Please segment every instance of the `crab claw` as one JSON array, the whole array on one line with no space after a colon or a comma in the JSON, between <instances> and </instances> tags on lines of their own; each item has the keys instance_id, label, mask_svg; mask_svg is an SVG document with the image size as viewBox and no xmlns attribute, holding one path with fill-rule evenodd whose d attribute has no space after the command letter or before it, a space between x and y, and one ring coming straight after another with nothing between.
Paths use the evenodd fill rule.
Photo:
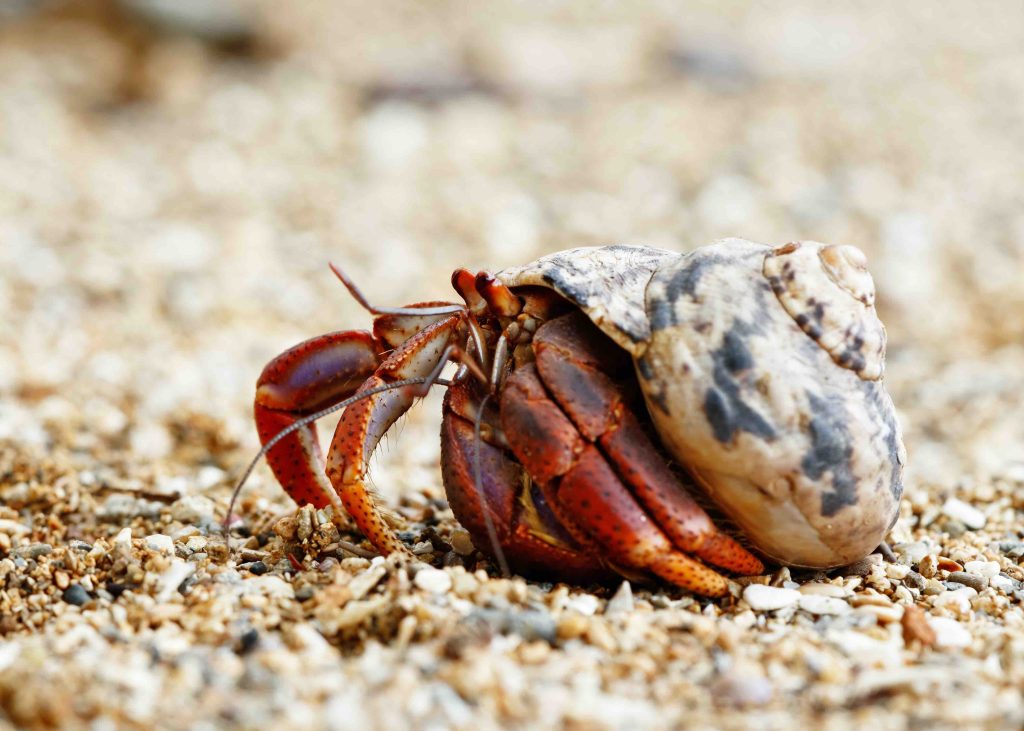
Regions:
<instances>
[{"instance_id":1,"label":"crab claw","mask_svg":"<svg viewBox=\"0 0 1024 731\"><path fill-rule=\"evenodd\" d=\"M371 334L364 331L341 331L313 338L294 346L269 362L258 379L254 407L254 416L261 443L265 445L304 416L348 398L379 365L378 346ZM315 424L307 424L284 438L266 454L268 463L279 483L298 505L311 504L320 509L334 501L333 489L324 476L323 460Z\"/></svg>"}]
</instances>

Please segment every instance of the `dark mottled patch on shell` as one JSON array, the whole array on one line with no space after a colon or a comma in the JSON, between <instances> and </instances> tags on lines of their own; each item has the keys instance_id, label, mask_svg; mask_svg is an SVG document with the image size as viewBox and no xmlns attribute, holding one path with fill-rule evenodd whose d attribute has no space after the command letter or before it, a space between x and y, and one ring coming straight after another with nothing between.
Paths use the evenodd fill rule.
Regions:
<instances>
[{"instance_id":1,"label":"dark mottled patch on shell","mask_svg":"<svg viewBox=\"0 0 1024 731\"><path fill-rule=\"evenodd\" d=\"M639 376L644 382L643 391L647 396L661 411L667 415L670 413L664 389L659 383L654 367L646 357L642 357L635 360Z\"/></svg>"},{"instance_id":2,"label":"dark mottled patch on shell","mask_svg":"<svg viewBox=\"0 0 1024 731\"><path fill-rule=\"evenodd\" d=\"M858 502L857 480L853 472L851 462L853 451L851 436L846 426L846 414L842 403L836 399L826 400L808 392L807 396L811 416L809 427L811 446L801 463L802 470L810 479L819 480L827 471L831 471L832 490L821 493L821 514L826 517L834 515L844 507L854 505Z\"/></svg>"},{"instance_id":3,"label":"dark mottled patch on shell","mask_svg":"<svg viewBox=\"0 0 1024 731\"><path fill-rule=\"evenodd\" d=\"M683 295L695 300L699 282L706 272L712 268L730 261L729 257L717 254L712 255L704 252L699 252L687 256L687 263L678 269L666 283L663 296L650 303L652 309L649 313L652 331L679 325L673 304Z\"/></svg>"},{"instance_id":4,"label":"dark mottled patch on shell","mask_svg":"<svg viewBox=\"0 0 1024 731\"><path fill-rule=\"evenodd\" d=\"M903 494L902 473L903 460L901 456L900 433L894 409L885 403L881 387L875 382L865 382L860 386L865 398L865 403L872 413L872 420L876 423L884 424L887 431L885 438L885 443L891 467L889 483L889 489L894 499L898 502Z\"/></svg>"},{"instance_id":5,"label":"dark mottled patch on shell","mask_svg":"<svg viewBox=\"0 0 1024 731\"><path fill-rule=\"evenodd\" d=\"M705 393L703 408L716 439L722 443L731 442L738 431L744 431L766 440L774 439L776 435L774 428L766 419L743 400L740 385L736 376L754 366L754 360L744 341L745 336L752 330L747 323L737 320L733 327L725 335L721 346L712 353L714 387L709 387Z\"/></svg>"}]
</instances>

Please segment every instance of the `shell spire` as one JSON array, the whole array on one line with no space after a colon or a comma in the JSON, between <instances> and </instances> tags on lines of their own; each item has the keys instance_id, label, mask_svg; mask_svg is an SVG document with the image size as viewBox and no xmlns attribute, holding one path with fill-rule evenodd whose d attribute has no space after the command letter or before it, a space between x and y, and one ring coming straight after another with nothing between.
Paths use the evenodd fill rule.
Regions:
<instances>
[{"instance_id":1,"label":"shell spire","mask_svg":"<svg viewBox=\"0 0 1024 731\"><path fill-rule=\"evenodd\" d=\"M763 272L779 301L801 329L827 351L835 363L854 372L864 380L879 380L883 376L886 341L885 328L876 314L874 284L866 265L866 258L859 248L846 245L826 245L815 242L793 242L772 250L764 259Z\"/></svg>"}]
</instances>

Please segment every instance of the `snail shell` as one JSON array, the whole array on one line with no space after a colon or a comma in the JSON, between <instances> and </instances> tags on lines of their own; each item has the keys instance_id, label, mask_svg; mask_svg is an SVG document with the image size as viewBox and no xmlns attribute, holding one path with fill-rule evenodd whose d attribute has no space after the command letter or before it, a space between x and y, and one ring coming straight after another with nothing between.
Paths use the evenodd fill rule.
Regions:
<instances>
[{"instance_id":1,"label":"snail shell","mask_svg":"<svg viewBox=\"0 0 1024 731\"><path fill-rule=\"evenodd\" d=\"M859 251L846 246L839 250L810 242L773 249L734 238L700 249L657 271L646 289L652 332L647 349L637 363L651 415L666 446L763 553L786 564L815 567L842 565L867 555L880 543L897 517L905 456L894 407L880 379L885 335L873 308L873 287ZM812 297L823 308L822 317L807 317L803 308Z\"/></svg>"},{"instance_id":2,"label":"snail shell","mask_svg":"<svg viewBox=\"0 0 1024 731\"><path fill-rule=\"evenodd\" d=\"M607 335L633 355L650 414L664 445L761 552L784 564L816 567L840 566L865 556L881 542L898 514L905 454L893 406L882 381L886 334L874 310L874 287L859 249L804 242L775 249L739 239L727 239L684 255L645 247L617 246L568 250L498 274L510 286L530 284L550 287L578 305Z\"/></svg>"}]
</instances>

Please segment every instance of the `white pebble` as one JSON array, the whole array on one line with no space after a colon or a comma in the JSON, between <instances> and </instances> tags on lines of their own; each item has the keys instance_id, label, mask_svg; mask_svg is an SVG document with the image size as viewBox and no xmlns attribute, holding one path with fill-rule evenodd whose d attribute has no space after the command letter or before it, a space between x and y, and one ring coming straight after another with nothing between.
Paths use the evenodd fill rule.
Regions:
<instances>
[{"instance_id":1,"label":"white pebble","mask_svg":"<svg viewBox=\"0 0 1024 731\"><path fill-rule=\"evenodd\" d=\"M445 593L451 589L452 583L451 577L445 571L427 567L419 570L415 575L414 582L417 587L433 594L441 594Z\"/></svg>"},{"instance_id":2,"label":"white pebble","mask_svg":"<svg viewBox=\"0 0 1024 731\"><path fill-rule=\"evenodd\" d=\"M291 584L277 576L271 575L264 575L245 579L241 584L244 593L260 595L271 597L294 598L294 589Z\"/></svg>"},{"instance_id":3,"label":"white pebble","mask_svg":"<svg viewBox=\"0 0 1024 731\"><path fill-rule=\"evenodd\" d=\"M911 564L917 564L928 555L931 551L928 545L922 542L898 543L894 548L895 552Z\"/></svg>"},{"instance_id":4,"label":"white pebble","mask_svg":"<svg viewBox=\"0 0 1024 731\"><path fill-rule=\"evenodd\" d=\"M801 585L799 589L800 593L804 595L818 595L837 598L842 598L847 595L847 591L841 586L829 583L821 582L812 582Z\"/></svg>"},{"instance_id":5,"label":"white pebble","mask_svg":"<svg viewBox=\"0 0 1024 731\"><path fill-rule=\"evenodd\" d=\"M891 579L902 580L910 573L910 566L903 564L886 563L885 568L886 576Z\"/></svg>"},{"instance_id":6,"label":"white pebble","mask_svg":"<svg viewBox=\"0 0 1024 731\"><path fill-rule=\"evenodd\" d=\"M1000 564L996 561L969 561L964 564L964 570L968 572L985 578L990 579L998 575L1000 571Z\"/></svg>"},{"instance_id":7,"label":"white pebble","mask_svg":"<svg viewBox=\"0 0 1024 731\"><path fill-rule=\"evenodd\" d=\"M989 583L991 587L1005 594L1009 594L1014 591L1015 585L1012 579L998 574L990 578Z\"/></svg>"},{"instance_id":8,"label":"white pebble","mask_svg":"<svg viewBox=\"0 0 1024 731\"><path fill-rule=\"evenodd\" d=\"M175 560L171 564L161 575L158 581L158 590L156 598L158 602L165 603L169 601L177 591L178 587L195 571L195 564L180 560Z\"/></svg>"},{"instance_id":9,"label":"white pebble","mask_svg":"<svg viewBox=\"0 0 1024 731\"><path fill-rule=\"evenodd\" d=\"M180 523L200 524L213 522L215 506L212 500L204 496L198 495L186 495L173 503L170 508L171 516Z\"/></svg>"},{"instance_id":10,"label":"white pebble","mask_svg":"<svg viewBox=\"0 0 1024 731\"><path fill-rule=\"evenodd\" d=\"M811 595L801 595L798 604L799 608L810 613L820 615L837 615L845 613L849 611L850 607L848 603L842 599L821 595L809 594Z\"/></svg>"},{"instance_id":11,"label":"white pebble","mask_svg":"<svg viewBox=\"0 0 1024 731\"><path fill-rule=\"evenodd\" d=\"M948 498L942 507L942 511L946 516L960 521L968 528L974 530L982 529L986 522L986 517L982 512L970 505L956 498Z\"/></svg>"},{"instance_id":12,"label":"white pebble","mask_svg":"<svg viewBox=\"0 0 1024 731\"><path fill-rule=\"evenodd\" d=\"M971 599L977 596L977 591L970 587L966 587L953 591L948 591L937 596L934 602L934 607L942 607L952 609L961 614L967 614L971 609Z\"/></svg>"},{"instance_id":13,"label":"white pebble","mask_svg":"<svg viewBox=\"0 0 1024 731\"><path fill-rule=\"evenodd\" d=\"M224 470L212 465L207 465L200 468L196 475L196 486L201 490L207 490L223 482L226 478L227 474Z\"/></svg>"},{"instance_id":14,"label":"white pebble","mask_svg":"<svg viewBox=\"0 0 1024 731\"><path fill-rule=\"evenodd\" d=\"M159 534L148 535L144 540L145 545L148 549L165 553L169 553L173 552L173 541L170 536Z\"/></svg>"},{"instance_id":15,"label":"white pebble","mask_svg":"<svg viewBox=\"0 0 1024 731\"><path fill-rule=\"evenodd\" d=\"M619 588L611 599L607 603L605 610L606 615L624 614L631 613L635 608L633 595L629 581L623 581Z\"/></svg>"},{"instance_id":16,"label":"white pebble","mask_svg":"<svg viewBox=\"0 0 1024 731\"><path fill-rule=\"evenodd\" d=\"M793 606L800 600L802 595L796 590L774 587L758 584L750 584L743 590L743 598L751 608L757 611L771 611Z\"/></svg>"},{"instance_id":17,"label":"white pebble","mask_svg":"<svg viewBox=\"0 0 1024 731\"><path fill-rule=\"evenodd\" d=\"M132 546L132 538L131 529L126 527L121 530L115 537L113 543L113 547L116 552L127 558L131 556Z\"/></svg>"},{"instance_id":18,"label":"white pebble","mask_svg":"<svg viewBox=\"0 0 1024 731\"><path fill-rule=\"evenodd\" d=\"M936 636L936 643L939 647L952 648L965 648L971 645L972 637L969 631L959 622L953 619L944 617L931 617L928 621ZM960 593L962 592L951 592L947 595Z\"/></svg>"},{"instance_id":19,"label":"white pebble","mask_svg":"<svg viewBox=\"0 0 1024 731\"><path fill-rule=\"evenodd\" d=\"M576 612L585 616L593 616L598 608L599 602L596 596L589 594L580 594L570 597L565 604L565 608Z\"/></svg>"}]
</instances>

